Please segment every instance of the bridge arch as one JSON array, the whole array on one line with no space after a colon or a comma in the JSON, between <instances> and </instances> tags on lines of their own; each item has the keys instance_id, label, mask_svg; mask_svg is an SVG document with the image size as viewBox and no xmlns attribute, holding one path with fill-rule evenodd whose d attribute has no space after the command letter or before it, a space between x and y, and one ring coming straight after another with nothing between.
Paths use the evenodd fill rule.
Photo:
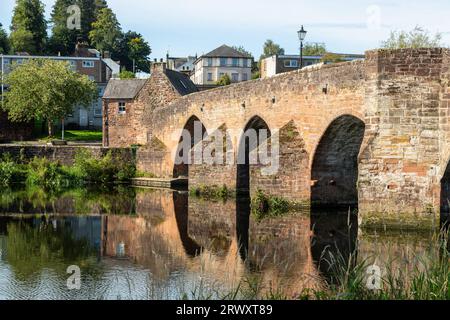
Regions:
<instances>
[{"instance_id":1,"label":"bridge arch","mask_svg":"<svg viewBox=\"0 0 450 320\"><path fill-rule=\"evenodd\" d=\"M244 195L248 195L250 192L250 169L251 161L250 154L262 144L266 140L271 137L271 131L266 121L261 117L255 114L247 123L240 138L237 153L237 167L236 188L237 192Z\"/></svg>"},{"instance_id":2,"label":"bridge arch","mask_svg":"<svg viewBox=\"0 0 450 320\"><path fill-rule=\"evenodd\" d=\"M358 172L358 158L364 138L365 130L365 123L357 117L349 114L345 114L337 117L330 123L318 144L315 151L311 168L311 178L312 182L311 193L311 202L313 205L326 206L357 206L358 202L358 192L357 188Z\"/></svg>"},{"instance_id":3,"label":"bridge arch","mask_svg":"<svg viewBox=\"0 0 450 320\"><path fill-rule=\"evenodd\" d=\"M174 161L173 174L173 178L185 177L189 177L189 166L193 158L191 152L193 147L202 141L207 134L206 128L202 121L195 115L192 115L186 122L181 133L176 152Z\"/></svg>"}]
</instances>

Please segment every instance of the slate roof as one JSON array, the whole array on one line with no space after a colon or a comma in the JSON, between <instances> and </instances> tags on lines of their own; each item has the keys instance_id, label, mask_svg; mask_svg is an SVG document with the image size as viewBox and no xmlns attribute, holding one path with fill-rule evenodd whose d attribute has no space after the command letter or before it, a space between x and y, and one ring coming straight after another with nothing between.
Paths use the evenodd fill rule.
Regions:
<instances>
[{"instance_id":1,"label":"slate roof","mask_svg":"<svg viewBox=\"0 0 450 320\"><path fill-rule=\"evenodd\" d=\"M198 89L188 76L180 72L174 71L175 70L166 69L165 73L167 77L171 83L178 92L181 95L185 95L199 91L198 90Z\"/></svg>"},{"instance_id":2,"label":"slate roof","mask_svg":"<svg viewBox=\"0 0 450 320\"><path fill-rule=\"evenodd\" d=\"M138 93L144 85L147 79L126 79L128 80L111 79L108 84L105 90L103 98L114 99L131 99L135 98Z\"/></svg>"},{"instance_id":3,"label":"slate roof","mask_svg":"<svg viewBox=\"0 0 450 320\"><path fill-rule=\"evenodd\" d=\"M202 56L205 57L222 57L241 58L251 58L251 56L243 53L226 45L222 45L214 50Z\"/></svg>"}]
</instances>

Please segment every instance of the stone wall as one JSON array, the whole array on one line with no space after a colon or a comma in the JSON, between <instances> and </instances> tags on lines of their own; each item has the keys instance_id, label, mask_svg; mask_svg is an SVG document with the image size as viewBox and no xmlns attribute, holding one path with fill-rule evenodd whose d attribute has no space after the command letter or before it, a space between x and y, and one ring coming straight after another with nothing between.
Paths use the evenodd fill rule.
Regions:
<instances>
[{"instance_id":1,"label":"stone wall","mask_svg":"<svg viewBox=\"0 0 450 320\"><path fill-rule=\"evenodd\" d=\"M443 58L448 55L448 51L443 49L419 49L417 50L377 51L367 52L367 63L377 70L375 81L371 83L372 96L368 95L367 99L372 99L371 105L376 111L370 119L368 131L372 133L370 144L361 157L359 177L359 203L363 219L368 222L381 219L389 225L393 220L402 225L410 224L414 225L429 224L435 220L439 211L440 169L440 141L441 121L447 121L446 113L440 113L440 108L443 103L441 94L443 89L442 72L449 68L443 62Z\"/></svg>"},{"instance_id":2,"label":"stone wall","mask_svg":"<svg viewBox=\"0 0 450 320\"><path fill-rule=\"evenodd\" d=\"M0 156L7 154L20 161L24 160L25 161L33 159L34 157L45 158L49 160L56 161L64 165L72 165L75 159L76 154L81 150L89 150L93 156L99 158L105 156L110 150L117 161L129 162L134 161L133 151L130 149L96 147L62 146L34 146L12 145L0 145Z\"/></svg>"}]
</instances>

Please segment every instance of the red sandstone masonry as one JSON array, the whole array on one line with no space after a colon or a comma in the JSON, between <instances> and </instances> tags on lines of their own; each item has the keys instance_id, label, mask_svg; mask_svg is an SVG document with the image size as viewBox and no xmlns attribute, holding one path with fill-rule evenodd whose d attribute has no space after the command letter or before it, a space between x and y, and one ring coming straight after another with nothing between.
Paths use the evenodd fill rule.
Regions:
<instances>
[{"instance_id":1,"label":"red sandstone masonry","mask_svg":"<svg viewBox=\"0 0 450 320\"><path fill-rule=\"evenodd\" d=\"M120 135L120 139L110 139L110 145L122 146L136 143L139 137L146 137L146 141L155 138L164 146L155 151L150 145L138 152L158 177L170 177L173 169L174 151L177 147L181 130L192 115L198 117L209 133L224 125L229 129L242 130L255 115L264 120L272 131L282 128L291 122L299 134L296 139L303 144L304 157L298 157L299 151L285 145L288 152L278 176L260 178L258 168L252 169L252 189L261 188L273 194L285 196L288 191L292 199L309 200L311 167L320 140L331 123L340 116L351 115L363 121L366 125L364 138L359 157L359 177L358 181L360 210L363 219L383 217L399 220L413 216L418 220L433 221L438 210L440 182L450 157L450 127L448 120L450 109L450 56L448 49L418 49L388 51L380 50L366 52L366 60L311 68L278 75L269 79L251 81L180 97L173 96L169 88L162 85L163 80L150 80L144 91L149 93L133 103L138 111L128 128L111 128L110 136ZM236 168L232 166L195 166L190 169L192 185L203 183L236 186ZM240 138L238 131L231 131L232 149L227 151L236 154ZM306 158L308 165L299 164Z\"/></svg>"}]
</instances>

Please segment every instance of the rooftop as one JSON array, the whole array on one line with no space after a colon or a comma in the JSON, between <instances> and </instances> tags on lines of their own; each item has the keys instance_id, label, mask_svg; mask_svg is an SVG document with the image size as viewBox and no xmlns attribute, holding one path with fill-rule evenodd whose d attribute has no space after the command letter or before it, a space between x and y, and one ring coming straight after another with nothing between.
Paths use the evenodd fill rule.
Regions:
<instances>
[{"instance_id":1,"label":"rooftop","mask_svg":"<svg viewBox=\"0 0 450 320\"><path fill-rule=\"evenodd\" d=\"M147 79L129 79L123 80L115 79L111 79L108 83L103 98L114 99L134 99L144 85Z\"/></svg>"},{"instance_id":2,"label":"rooftop","mask_svg":"<svg viewBox=\"0 0 450 320\"><path fill-rule=\"evenodd\" d=\"M201 57L222 57L241 58L251 58L251 56L247 54L245 54L233 48L226 45L223 45L206 54Z\"/></svg>"}]
</instances>

